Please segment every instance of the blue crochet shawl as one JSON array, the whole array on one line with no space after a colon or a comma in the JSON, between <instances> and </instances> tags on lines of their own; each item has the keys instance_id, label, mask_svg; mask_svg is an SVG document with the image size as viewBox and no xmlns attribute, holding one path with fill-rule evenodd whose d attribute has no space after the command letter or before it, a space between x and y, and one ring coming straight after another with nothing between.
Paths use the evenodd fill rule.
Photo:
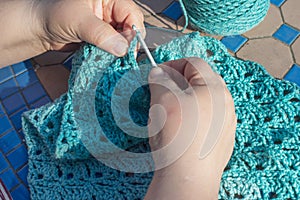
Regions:
<instances>
[{"instance_id":1,"label":"blue crochet shawl","mask_svg":"<svg viewBox=\"0 0 300 200\"><path fill-rule=\"evenodd\" d=\"M76 54L73 62L73 66L69 81L69 91L54 102L27 112L23 116L23 128L26 138L29 156L29 171L28 180L32 199L143 199L154 173L136 173L122 172L106 166L90 155L82 141L82 129L76 129L75 112L80 112L78 106L88 107L91 102L95 104L96 117L107 138L97 139L93 138L89 140L99 148L106 143L108 139L120 148L138 152L145 152L149 151L147 139L132 137L122 131L115 122L110 109L110 105L113 89L117 82L128 70L133 69L138 72L136 76L130 80L127 84L135 84L141 80L142 74L147 74L150 68L142 71L134 58L132 45L128 55L122 58L117 58L91 45L84 45ZM260 64L249 61L245 61L233 58L219 41L209 37L202 37L196 32L181 37L159 47L152 53L157 63L188 57L199 57L205 60L218 73L223 77L234 99L238 122L236 133L234 152L223 175L218 199L300 199L300 96L299 89L296 85L283 80L277 80L271 77ZM149 104L149 88L145 86L135 92L131 99L130 115L132 119L121 115L124 119L124 125L129 119L142 126L147 125ZM74 101L75 95L92 90L96 92L93 100L79 103ZM119 98L126 94L126 87L120 92ZM87 122L84 129L89 130L93 125ZM89 117L81 111L82 119Z\"/></svg>"}]
</instances>

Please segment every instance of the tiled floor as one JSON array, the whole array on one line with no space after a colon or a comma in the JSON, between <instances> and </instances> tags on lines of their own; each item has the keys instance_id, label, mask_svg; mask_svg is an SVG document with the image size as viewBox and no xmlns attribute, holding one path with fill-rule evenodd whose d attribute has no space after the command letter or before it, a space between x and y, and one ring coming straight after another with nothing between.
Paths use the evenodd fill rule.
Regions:
<instances>
[{"instance_id":1,"label":"tiled floor","mask_svg":"<svg viewBox=\"0 0 300 200\"><path fill-rule=\"evenodd\" d=\"M50 52L32 59L28 61L0 69L0 178L4 183L14 199L20 200L29 198L26 176L27 172L27 155L23 135L21 128L20 115L26 110L40 106L56 98L67 90L67 80L69 75L70 59L66 59L71 55L67 53ZM271 0L271 5L267 16L262 23L253 29L241 35L221 37L222 36L212 36L222 41L231 53L233 55L243 59L247 59L259 62L276 78L284 79L295 82L300 86L300 8L300 0ZM141 8L145 16L145 23L148 25L180 30L184 22L181 9L177 1L171 0L136 0L136 2ZM148 37L157 33L149 31ZM188 28L184 33L191 32Z\"/></svg>"},{"instance_id":2,"label":"tiled floor","mask_svg":"<svg viewBox=\"0 0 300 200\"><path fill-rule=\"evenodd\" d=\"M253 29L241 35L221 37L219 36L212 36L221 40L232 54L239 58L258 62L264 66L270 74L277 78L283 79L288 72L293 67L293 71L300 73L299 71L300 61L300 36L300 13L299 15L300 4L300 0L271 0L271 3L269 11L263 22ZM165 9L161 9L161 6L156 6L155 1L141 0L136 2L141 6L145 16L146 23L150 25L176 29L181 30L184 21L178 2L170 0L163 1L169 3ZM172 10L176 8L176 12Z\"/></svg>"},{"instance_id":3,"label":"tiled floor","mask_svg":"<svg viewBox=\"0 0 300 200\"><path fill-rule=\"evenodd\" d=\"M21 114L26 110L38 107L46 103L51 101L36 75L35 71L34 71L30 61L26 61L21 63L0 69L0 149L0 178L10 192L13 199L29 199L29 193L27 187L27 173L28 169L27 162L27 151L23 133L21 127Z\"/></svg>"}]
</instances>

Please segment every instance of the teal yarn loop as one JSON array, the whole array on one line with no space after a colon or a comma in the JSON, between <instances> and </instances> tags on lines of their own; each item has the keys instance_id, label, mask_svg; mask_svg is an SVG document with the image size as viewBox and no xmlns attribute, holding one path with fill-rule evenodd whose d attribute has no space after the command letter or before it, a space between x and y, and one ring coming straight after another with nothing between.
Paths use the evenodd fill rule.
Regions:
<instances>
[{"instance_id":1,"label":"teal yarn loop","mask_svg":"<svg viewBox=\"0 0 300 200\"><path fill-rule=\"evenodd\" d=\"M180 2L186 22L183 31L187 26L189 21L192 27L207 33L215 35L234 35L241 34L251 29L262 21L266 15L269 8L270 2L269 0L222 0L224 1L216 0L180 0Z\"/></svg>"},{"instance_id":2,"label":"teal yarn loop","mask_svg":"<svg viewBox=\"0 0 300 200\"><path fill-rule=\"evenodd\" d=\"M126 173L107 166L93 157L83 143L82 137L85 130L93 130L94 124L87 119L92 116L90 112L84 112L93 105L97 119L108 139L97 137L91 131L90 146L97 150L99 146L105 148L108 140L123 149L133 152L149 152L148 139L133 137L118 127L125 127L132 121L137 124L143 126L147 124L150 99L149 87L141 87L133 93L129 89L133 85L139 84L147 72L147 59L137 63L134 53L136 39L130 46L128 55L122 58L116 58L112 55L92 45L86 44L74 55L67 93L52 103L24 113L23 118L23 131L25 135L29 159L28 164L29 170L27 178L32 200L72 200L76 199L89 200L134 200L143 198L153 177L153 173ZM172 60L189 57L198 57L207 62L215 72L222 76L234 100L237 117L237 126L234 150L231 158L222 176L218 199L222 200L233 199L276 199L280 200L293 199L300 199L300 88L296 85L286 81L272 78L262 66L254 62L240 60L233 57L227 52L226 48L220 41L213 38L200 36L198 31L175 39L156 48L152 53L155 60L158 64ZM112 110L112 96L120 103L127 94L132 95L129 110L131 115L126 115L128 107L119 104L118 118L114 117ZM92 91L94 104L91 104L90 98L83 98L83 104L78 108L78 95L84 90ZM76 116L80 117L87 122L79 130ZM146 164L139 161L130 163L137 167ZM135 77L127 76L127 71L136 71ZM122 85L121 90L116 90L118 82ZM120 79L127 80L125 85ZM116 118L120 123L116 124Z\"/></svg>"}]
</instances>

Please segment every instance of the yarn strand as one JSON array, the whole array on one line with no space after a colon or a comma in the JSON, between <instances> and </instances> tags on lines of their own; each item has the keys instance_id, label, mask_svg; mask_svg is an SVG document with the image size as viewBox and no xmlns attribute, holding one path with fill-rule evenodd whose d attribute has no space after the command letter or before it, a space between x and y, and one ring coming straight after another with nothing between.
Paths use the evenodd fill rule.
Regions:
<instances>
[{"instance_id":1,"label":"yarn strand","mask_svg":"<svg viewBox=\"0 0 300 200\"><path fill-rule=\"evenodd\" d=\"M270 4L270 0L227 0L223 1L217 0L179 0L180 5L182 9L183 15L185 19L185 23L183 28L178 31L182 32L186 29L189 23L192 27L196 29L210 34L217 35L224 35L222 36L241 34L251 29L257 25L263 20L267 13Z\"/></svg>"}]
</instances>

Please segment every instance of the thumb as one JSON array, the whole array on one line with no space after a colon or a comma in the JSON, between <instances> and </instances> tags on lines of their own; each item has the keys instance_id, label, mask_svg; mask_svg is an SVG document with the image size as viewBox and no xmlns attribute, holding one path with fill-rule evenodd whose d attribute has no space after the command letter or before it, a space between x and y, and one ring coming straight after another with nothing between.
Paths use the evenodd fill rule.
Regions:
<instances>
[{"instance_id":1,"label":"thumb","mask_svg":"<svg viewBox=\"0 0 300 200\"><path fill-rule=\"evenodd\" d=\"M83 23L79 24L78 28L77 33L80 39L89 43L93 44L102 49L119 57L124 56L126 53L129 45L128 44L127 40L110 25L102 20L98 18L92 12L91 14L87 14L87 16L81 21L85 23Z\"/></svg>"},{"instance_id":2,"label":"thumb","mask_svg":"<svg viewBox=\"0 0 300 200\"><path fill-rule=\"evenodd\" d=\"M183 91L181 91L181 90L175 82L176 81L172 80L170 76L161 68L159 67L155 67L157 68L153 68L150 72L148 81L150 89L151 97L151 105L158 104L167 105L169 101L172 101L172 98L176 98L176 94L178 94Z\"/></svg>"}]
</instances>

